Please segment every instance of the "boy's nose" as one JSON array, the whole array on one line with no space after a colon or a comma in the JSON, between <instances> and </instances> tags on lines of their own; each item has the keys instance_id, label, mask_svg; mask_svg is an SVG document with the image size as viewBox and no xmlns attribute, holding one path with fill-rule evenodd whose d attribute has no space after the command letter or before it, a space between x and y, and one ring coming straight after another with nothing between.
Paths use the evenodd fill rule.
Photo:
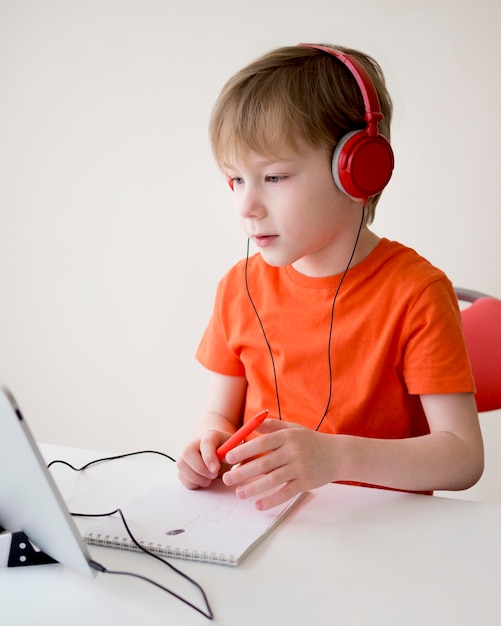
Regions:
<instances>
[{"instance_id":1,"label":"boy's nose","mask_svg":"<svg viewBox=\"0 0 501 626\"><path fill-rule=\"evenodd\" d=\"M264 205L258 193L247 187L239 199L239 213L241 218L261 218L265 214L266 210Z\"/></svg>"}]
</instances>

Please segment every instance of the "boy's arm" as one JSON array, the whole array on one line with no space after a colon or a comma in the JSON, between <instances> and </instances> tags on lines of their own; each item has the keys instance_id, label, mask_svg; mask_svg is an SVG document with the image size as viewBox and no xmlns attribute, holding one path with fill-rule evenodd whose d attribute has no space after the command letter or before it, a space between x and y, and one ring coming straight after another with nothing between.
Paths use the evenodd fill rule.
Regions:
<instances>
[{"instance_id":1,"label":"boy's arm","mask_svg":"<svg viewBox=\"0 0 501 626\"><path fill-rule=\"evenodd\" d=\"M240 485L236 491L240 497L259 496L255 506L259 508L270 508L305 490L312 489L332 481L352 481L414 491L430 491L438 489L456 490L471 487L480 477L483 470L483 445L473 393L426 395L420 398L430 426L430 434L413 438L388 440L319 433L291 423L266 420L258 431L264 435L247 442L229 452L226 459L234 464L259 456L225 474L223 479L227 484ZM263 495L268 489L278 488L272 495ZM256 479L248 484L242 485L250 479Z\"/></svg>"},{"instance_id":2,"label":"boy's arm","mask_svg":"<svg viewBox=\"0 0 501 626\"><path fill-rule=\"evenodd\" d=\"M196 435L202 435L207 431L212 429L219 430L232 434L241 424L245 400L247 385L246 377L228 376L212 372L210 372L210 375L207 399L203 416L196 429Z\"/></svg>"},{"instance_id":3,"label":"boy's arm","mask_svg":"<svg viewBox=\"0 0 501 626\"><path fill-rule=\"evenodd\" d=\"M227 376L211 372L210 377L208 395L204 414L196 429L196 438L188 444L177 463L179 479L187 487L193 489L207 486L219 475L220 463L215 451L241 424L246 393L247 382L244 377Z\"/></svg>"},{"instance_id":4,"label":"boy's arm","mask_svg":"<svg viewBox=\"0 0 501 626\"><path fill-rule=\"evenodd\" d=\"M354 475L374 476L376 481L363 481L400 489L433 491L438 489L459 490L467 488L476 483L482 474L484 460L482 438L473 394L468 393L450 394L422 395L420 399L430 428L430 435L393 441L374 440L374 446L367 445L372 441L352 441L353 446L348 445L347 464L346 470Z\"/></svg>"}]
</instances>

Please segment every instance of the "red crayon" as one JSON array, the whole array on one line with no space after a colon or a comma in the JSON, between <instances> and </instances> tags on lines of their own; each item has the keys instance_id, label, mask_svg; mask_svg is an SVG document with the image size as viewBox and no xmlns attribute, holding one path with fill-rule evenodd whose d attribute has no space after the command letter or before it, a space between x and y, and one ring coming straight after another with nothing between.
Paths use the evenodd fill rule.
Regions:
<instances>
[{"instance_id":1,"label":"red crayon","mask_svg":"<svg viewBox=\"0 0 501 626\"><path fill-rule=\"evenodd\" d=\"M216 453L220 461L223 460L228 452L239 444L252 432L261 424L268 414L268 409L265 409L254 416L240 428L224 443L217 449Z\"/></svg>"}]
</instances>

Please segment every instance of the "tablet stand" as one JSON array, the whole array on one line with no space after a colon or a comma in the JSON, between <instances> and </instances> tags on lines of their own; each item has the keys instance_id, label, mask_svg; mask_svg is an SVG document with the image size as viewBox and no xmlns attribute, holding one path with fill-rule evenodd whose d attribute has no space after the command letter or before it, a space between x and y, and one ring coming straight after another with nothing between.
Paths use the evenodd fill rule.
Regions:
<instances>
[{"instance_id":1,"label":"tablet stand","mask_svg":"<svg viewBox=\"0 0 501 626\"><path fill-rule=\"evenodd\" d=\"M13 567L53 563L57 563L53 558L34 547L26 534L22 531L11 532L4 529L0 525L0 567Z\"/></svg>"}]
</instances>

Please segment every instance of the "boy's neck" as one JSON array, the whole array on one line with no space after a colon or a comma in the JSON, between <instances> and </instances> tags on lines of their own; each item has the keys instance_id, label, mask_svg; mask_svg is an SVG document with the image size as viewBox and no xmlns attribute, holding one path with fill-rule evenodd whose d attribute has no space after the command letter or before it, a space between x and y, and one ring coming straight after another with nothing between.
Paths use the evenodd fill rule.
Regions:
<instances>
[{"instance_id":1,"label":"boy's neck","mask_svg":"<svg viewBox=\"0 0 501 626\"><path fill-rule=\"evenodd\" d=\"M327 259L321 259L306 257L300 259L292 264L293 268L300 273L312 277L323 277L341 274L345 271L354 247L347 246L343 249L339 249ZM381 239L373 232L365 226L361 230L356 249L351 262L350 268L356 265L362 261L375 249Z\"/></svg>"}]
</instances>

